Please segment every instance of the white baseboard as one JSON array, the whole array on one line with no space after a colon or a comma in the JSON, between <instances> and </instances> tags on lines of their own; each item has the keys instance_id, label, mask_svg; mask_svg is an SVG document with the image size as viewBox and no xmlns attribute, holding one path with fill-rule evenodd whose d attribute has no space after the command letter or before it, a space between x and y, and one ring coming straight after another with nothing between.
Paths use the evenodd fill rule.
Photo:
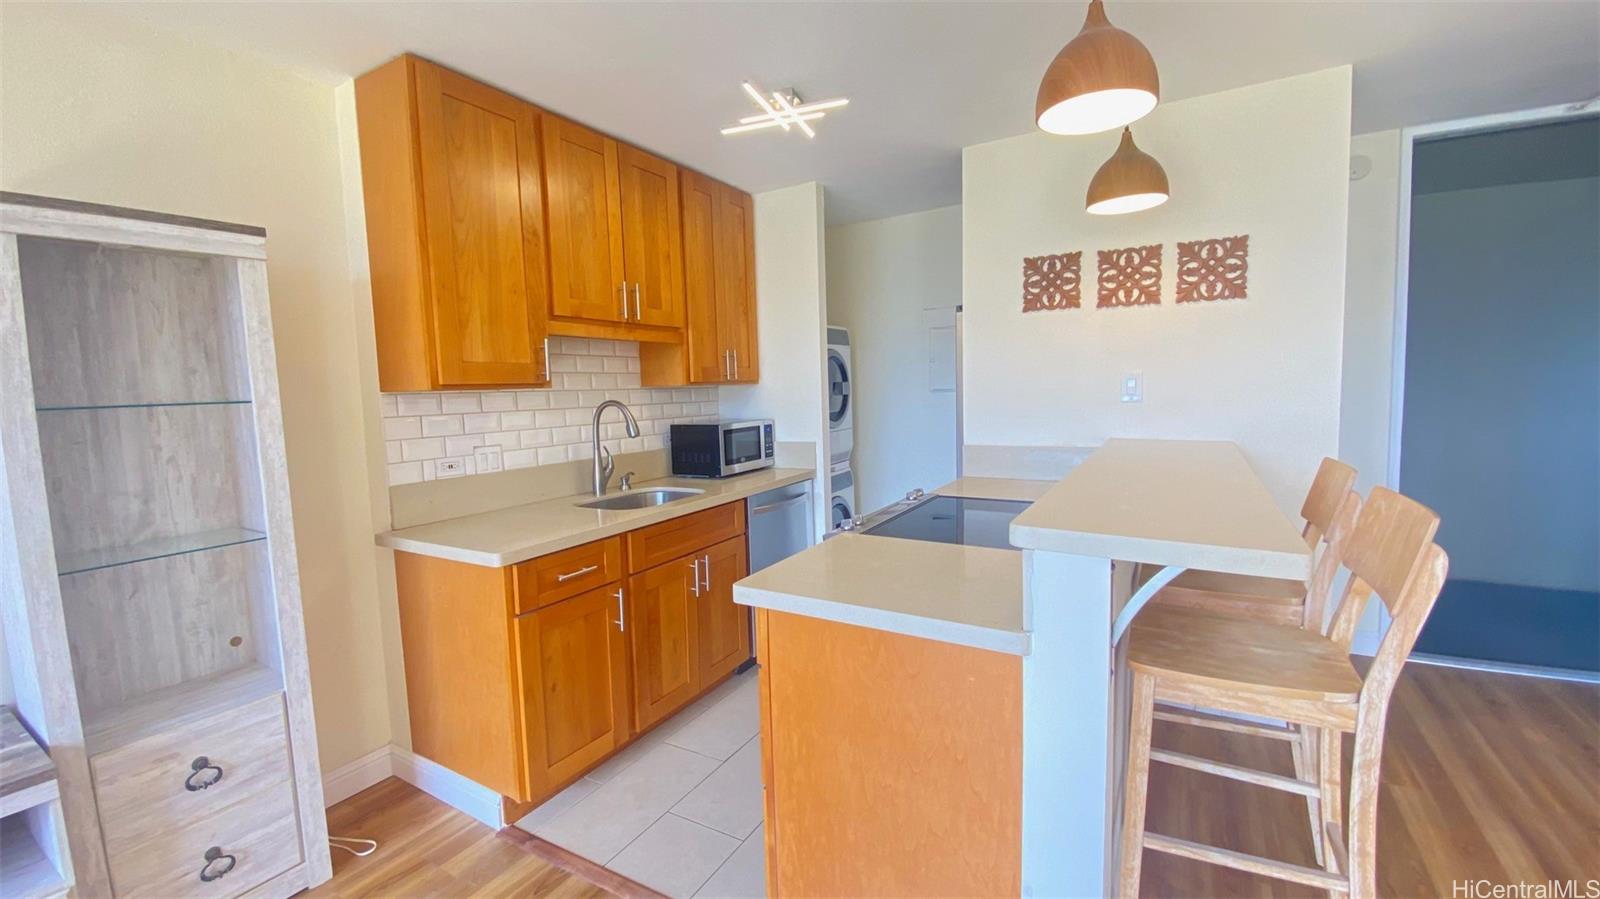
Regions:
<instances>
[{"instance_id":1,"label":"white baseboard","mask_svg":"<svg viewBox=\"0 0 1600 899\"><path fill-rule=\"evenodd\" d=\"M479 784L441 765L398 746L390 745L389 749L392 760L393 774L451 806L497 830L504 828L502 798L497 791Z\"/></svg>"},{"instance_id":2,"label":"white baseboard","mask_svg":"<svg viewBox=\"0 0 1600 899\"><path fill-rule=\"evenodd\" d=\"M395 774L392 754L393 746L385 745L324 775L323 786L326 806L331 806L382 781Z\"/></svg>"}]
</instances>

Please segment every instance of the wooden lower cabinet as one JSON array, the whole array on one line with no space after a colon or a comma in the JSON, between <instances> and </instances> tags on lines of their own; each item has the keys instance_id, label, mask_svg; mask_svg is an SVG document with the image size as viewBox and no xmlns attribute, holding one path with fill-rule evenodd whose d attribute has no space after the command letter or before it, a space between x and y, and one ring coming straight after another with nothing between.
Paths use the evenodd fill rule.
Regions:
<instances>
[{"instance_id":1,"label":"wooden lower cabinet","mask_svg":"<svg viewBox=\"0 0 1600 899\"><path fill-rule=\"evenodd\" d=\"M750 608L736 604L733 599L733 583L749 573L745 538L739 537L722 542L706 551L703 564L710 585L698 599L698 651L700 674L703 683L710 684L731 673L751 656L751 627Z\"/></svg>"},{"instance_id":2,"label":"wooden lower cabinet","mask_svg":"<svg viewBox=\"0 0 1600 899\"><path fill-rule=\"evenodd\" d=\"M530 793L539 796L575 777L626 742L629 735L626 654L621 585L613 583L516 618L516 641Z\"/></svg>"},{"instance_id":3,"label":"wooden lower cabinet","mask_svg":"<svg viewBox=\"0 0 1600 899\"><path fill-rule=\"evenodd\" d=\"M503 568L488 568L400 551L395 557L413 751L502 794L514 809L526 809L552 795L732 673L751 656L750 611L733 603L732 585L748 571L743 502L733 502Z\"/></svg>"},{"instance_id":4,"label":"wooden lower cabinet","mask_svg":"<svg viewBox=\"0 0 1600 899\"><path fill-rule=\"evenodd\" d=\"M700 557L684 557L631 576L628 583L634 680L635 725L641 730L666 717L695 697L701 684L696 601L701 590Z\"/></svg>"}]
</instances>

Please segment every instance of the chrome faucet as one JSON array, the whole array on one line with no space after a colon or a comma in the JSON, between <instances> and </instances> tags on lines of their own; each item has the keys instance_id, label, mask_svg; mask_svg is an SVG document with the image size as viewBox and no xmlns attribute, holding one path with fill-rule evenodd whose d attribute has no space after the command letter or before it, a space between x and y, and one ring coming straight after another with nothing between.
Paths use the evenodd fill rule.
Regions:
<instances>
[{"instance_id":1,"label":"chrome faucet","mask_svg":"<svg viewBox=\"0 0 1600 899\"><path fill-rule=\"evenodd\" d=\"M614 470L614 464L609 451L601 445L600 425L603 412L609 407L616 407L624 417L628 436L636 439L639 435L638 425L633 415L626 405L616 400L606 400L597 406L594 413L592 425L593 453L593 485L594 495L598 497L605 495L608 483Z\"/></svg>"}]
</instances>

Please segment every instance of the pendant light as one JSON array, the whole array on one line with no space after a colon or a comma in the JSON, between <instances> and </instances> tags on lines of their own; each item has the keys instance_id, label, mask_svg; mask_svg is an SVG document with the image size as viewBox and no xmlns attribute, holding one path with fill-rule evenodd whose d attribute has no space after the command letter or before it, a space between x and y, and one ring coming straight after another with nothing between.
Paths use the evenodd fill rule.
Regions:
<instances>
[{"instance_id":1,"label":"pendant light","mask_svg":"<svg viewBox=\"0 0 1600 899\"><path fill-rule=\"evenodd\" d=\"M1036 101L1037 126L1048 133L1072 135L1097 133L1126 125L1143 117L1156 106L1159 98L1159 78L1152 55L1136 37L1111 25L1106 16L1102 0L1091 0L1084 24L1078 35L1059 51L1041 80Z\"/></svg>"},{"instance_id":2,"label":"pendant light","mask_svg":"<svg viewBox=\"0 0 1600 899\"><path fill-rule=\"evenodd\" d=\"M1098 170L1091 180L1086 197L1086 211L1091 214L1102 215L1124 214L1152 208L1166 202L1169 197L1168 177L1159 162L1136 147L1129 128L1124 127L1118 149Z\"/></svg>"}]
</instances>

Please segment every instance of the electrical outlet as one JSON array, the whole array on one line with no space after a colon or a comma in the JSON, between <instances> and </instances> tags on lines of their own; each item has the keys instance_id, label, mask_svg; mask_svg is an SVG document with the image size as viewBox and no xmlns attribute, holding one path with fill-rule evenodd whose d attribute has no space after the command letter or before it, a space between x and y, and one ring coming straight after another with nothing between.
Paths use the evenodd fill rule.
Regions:
<instances>
[{"instance_id":1,"label":"electrical outlet","mask_svg":"<svg viewBox=\"0 0 1600 899\"><path fill-rule=\"evenodd\" d=\"M1135 371L1127 374L1122 378L1121 403L1142 403L1142 372Z\"/></svg>"},{"instance_id":2,"label":"electrical outlet","mask_svg":"<svg viewBox=\"0 0 1600 899\"><path fill-rule=\"evenodd\" d=\"M475 447L473 454L477 473L493 472L502 470L502 449L498 444Z\"/></svg>"},{"instance_id":3,"label":"electrical outlet","mask_svg":"<svg viewBox=\"0 0 1600 899\"><path fill-rule=\"evenodd\" d=\"M436 478L441 479L459 477L465 475L465 467L463 458L456 458L437 459L434 464Z\"/></svg>"}]
</instances>

